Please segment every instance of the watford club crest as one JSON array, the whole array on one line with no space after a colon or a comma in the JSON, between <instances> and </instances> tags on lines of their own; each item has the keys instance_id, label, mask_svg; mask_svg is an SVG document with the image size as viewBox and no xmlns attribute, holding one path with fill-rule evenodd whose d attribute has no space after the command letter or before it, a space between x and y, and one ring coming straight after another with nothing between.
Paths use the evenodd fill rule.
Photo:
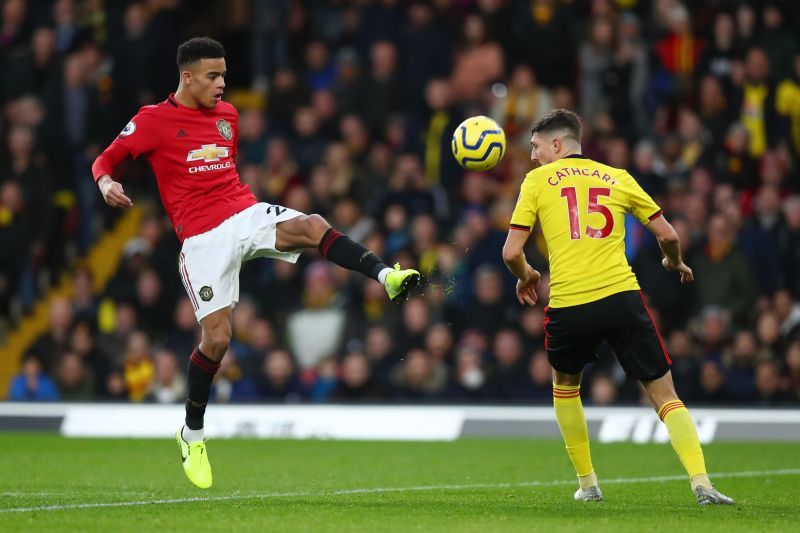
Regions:
<instances>
[{"instance_id":1,"label":"watford club crest","mask_svg":"<svg viewBox=\"0 0 800 533\"><path fill-rule=\"evenodd\" d=\"M219 119L216 124L218 131L222 138L226 140L231 140L232 136L232 129L230 124L224 119Z\"/></svg>"}]
</instances>

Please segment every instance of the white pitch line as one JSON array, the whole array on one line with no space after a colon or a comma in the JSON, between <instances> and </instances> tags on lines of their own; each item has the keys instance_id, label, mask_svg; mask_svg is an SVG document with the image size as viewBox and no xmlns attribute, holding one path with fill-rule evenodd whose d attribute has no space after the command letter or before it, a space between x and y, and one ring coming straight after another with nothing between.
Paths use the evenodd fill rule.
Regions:
<instances>
[{"instance_id":1,"label":"white pitch line","mask_svg":"<svg viewBox=\"0 0 800 533\"><path fill-rule=\"evenodd\" d=\"M347 495L386 493L419 492L445 490L496 489L574 485L575 479L565 480L483 484L453 484L422 486L368 488L354 489L346 489L318 492L301 491L248 494L237 494L222 496L199 497L112 502L98 502L75 504L61 504L0 509L0 513L19 513L84 509L129 507L138 506L179 504L183 503L229 501L236 500L308 497L321 497ZM710 476L716 478L740 478L770 476L800 475L800 468L792 469L728 472L715 473ZM686 475L661 476L628 478L614 478L602 480L602 484L624 484L679 481L686 481Z\"/></svg>"}]
</instances>

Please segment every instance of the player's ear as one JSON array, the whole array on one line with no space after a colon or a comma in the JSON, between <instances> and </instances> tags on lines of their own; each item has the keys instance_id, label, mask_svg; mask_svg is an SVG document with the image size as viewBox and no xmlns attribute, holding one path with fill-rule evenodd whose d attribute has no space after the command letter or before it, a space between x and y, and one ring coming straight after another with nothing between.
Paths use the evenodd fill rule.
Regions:
<instances>
[{"instance_id":1,"label":"player's ear","mask_svg":"<svg viewBox=\"0 0 800 533\"><path fill-rule=\"evenodd\" d=\"M180 78L180 82L185 85L189 85L191 84L192 78L191 72L189 69L185 69L181 71Z\"/></svg>"}]
</instances>

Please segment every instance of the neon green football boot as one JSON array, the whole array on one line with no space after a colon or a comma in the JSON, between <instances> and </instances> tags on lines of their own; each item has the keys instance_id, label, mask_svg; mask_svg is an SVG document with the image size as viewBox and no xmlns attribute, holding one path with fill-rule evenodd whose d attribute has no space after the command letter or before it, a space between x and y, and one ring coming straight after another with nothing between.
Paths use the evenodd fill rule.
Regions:
<instances>
[{"instance_id":1,"label":"neon green football boot","mask_svg":"<svg viewBox=\"0 0 800 533\"><path fill-rule=\"evenodd\" d=\"M393 301L406 295L410 289L419 286L421 279L419 272L413 269L400 269L400 263L395 263L393 271L388 273L385 280L385 288L391 301Z\"/></svg>"},{"instance_id":2,"label":"neon green football boot","mask_svg":"<svg viewBox=\"0 0 800 533\"><path fill-rule=\"evenodd\" d=\"M182 436L182 427L176 433L176 439L179 445L184 470L186 475L191 482L199 488L204 489L210 488L212 484L212 474L206 451L206 441L191 443L187 442Z\"/></svg>"}]
</instances>

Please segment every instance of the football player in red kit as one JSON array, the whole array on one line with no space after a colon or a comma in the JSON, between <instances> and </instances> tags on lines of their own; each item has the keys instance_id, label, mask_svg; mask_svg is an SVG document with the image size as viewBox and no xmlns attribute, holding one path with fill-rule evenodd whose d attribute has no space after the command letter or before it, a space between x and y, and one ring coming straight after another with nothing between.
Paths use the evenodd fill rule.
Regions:
<instances>
[{"instance_id":1,"label":"football player in red kit","mask_svg":"<svg viewBox=\"0 0 800 533\"><path fill-rule=\"evenodd\" d=\"M182 244L178 265L180 275L202 329L202 341L190 356L185 424L176 434L186 475L199 488L210 488L212 479L203 433L203 420L212 380L228 347L232 332L232 307L237 302L239 293L239 273L242 262L259 256L295 262L303 248L318 248L324 257L342 267L360 272L382 283L392 301L401 297L420 280L419 272L410 269L390 268L367 249L331 227L325 219L317 214L307 215L286 207L258 202L247 186L240 182L235 163L238 135L238 113L232 105L222 100L225 85L226 65L224 50L220 42L204 37L191 39L178 47L177 57L180 79L177 91L160 104L144 106L93 164L93 176L107 204L116 207L128 207L132 205L121 184L111 178L114 167L127 157L145 156L154 171L163 205Z\"/></svg>"}]
</instances>

